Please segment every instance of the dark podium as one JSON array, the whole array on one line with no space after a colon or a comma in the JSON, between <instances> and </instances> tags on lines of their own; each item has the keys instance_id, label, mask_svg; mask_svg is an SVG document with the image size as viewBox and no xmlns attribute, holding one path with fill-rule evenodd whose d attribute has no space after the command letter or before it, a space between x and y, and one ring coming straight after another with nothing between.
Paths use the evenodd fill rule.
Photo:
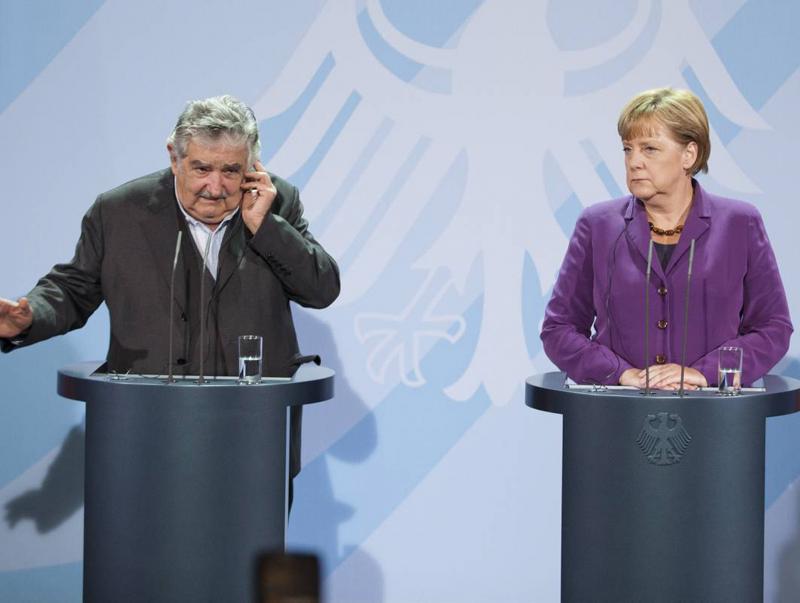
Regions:
<instances>
[{"instance_id":1,"label":"dark podium","mask_svg":"<svg viewBox=\"0 0 800 603\"><path fill-rule=\"evenodd\" d=\"M564 373L546 373L526 380L526 405L563 416L561 594L564 602L758 602L763 598L765 418L800 411L800 381L774 376L764 377L765 390L728 397L711 392L687 392L683 398L663 391L651 396L628 390L595 391L564 387Z\"/></svg>"},{"instance_id":2,"label":"dark podium","mask_svg":"<svg viewBox=\"0 0 800 603\"><path fill-rule=\"evenodd\" d=\"M135 377L115 379L95 373L99 362L67 366L58 373L58 393L65 397L86 402L85 514L84 539L84 602L154 602L255 601L257 597L256 564L261 553L284 549L287 508L287 407L325 400L333 397L333 370L304 364L291 381L241 385L231 378L211 380L201 385L190 379L169 384L162 378Z\"/></svg>"}]
</instances>

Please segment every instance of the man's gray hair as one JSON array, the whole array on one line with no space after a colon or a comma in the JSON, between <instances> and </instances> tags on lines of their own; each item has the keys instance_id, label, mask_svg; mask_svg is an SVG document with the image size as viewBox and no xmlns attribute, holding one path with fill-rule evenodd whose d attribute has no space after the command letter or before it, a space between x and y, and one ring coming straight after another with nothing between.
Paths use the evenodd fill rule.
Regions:
<instances>
[{"instance_id":1,"label":"man's gray hair","mask_svg":"<svg viewBox=\"0 0 800 603\"><path fill-rule=\"evenodd\" d=\"M222 139L233 144L247 145L249 152L248 162L252 164L259 157L260 147L258 125L253 110L237 99L229 95L224 95L189 102L179 118L167 142L173 146L179 158L185 158L188 142L194 138L211 142L216 142Z\"/></svg>"}]
</instances>

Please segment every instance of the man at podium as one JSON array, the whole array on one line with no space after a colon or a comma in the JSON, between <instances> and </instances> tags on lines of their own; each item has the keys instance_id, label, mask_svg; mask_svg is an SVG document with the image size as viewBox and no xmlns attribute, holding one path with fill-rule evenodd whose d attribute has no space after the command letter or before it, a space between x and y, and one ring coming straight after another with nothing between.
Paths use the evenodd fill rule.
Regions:
<instances>
[{"instance_id":1,"label":"man at podium","mask_svg":"<svg viewBox=\"0 0 800 603\"><path fill-rule=\"evenodd\" d=\"M5 353L81 327L103 301L108 307L111 328L107 370L135 374L198 374L202 356L206 375L235 375L238 371L237 337L244 334L264 337L263 375L292 376L300 357L289 301L317 309L330 305L338 296L340 284L337 264L309 232L297 188L266 170L258 159L260 147L257 121L251 109L230 95L188 102L166 144L171 167L136 179L100 195L84 217L73 260L56 266L24 297L16 301L0 299L0 346ZM291 410L291 475L299 470L300 405ZM174 338L175 357L169 358L170 330ZM170 305L175 304L175 322L169 325Z\"/></svg>"},{"instance_id":2,"label":"man at podium","mask_svg":"<svg viewBox=\"0 0 800 603\"><path fill-rule=\"evenodd\" d=\"M690 91L665 88L643 92L630 100L618 119L629 196L587 207L579 217L545 314L541 336L548 357L578 383L619 384L644 388L649 374L649 387L679 390L682 376L687 389L717 384L718 348L732 345L743 350L741 382L749 384L766 374L787 351L792 328L787 302L776 261L759 212L753 205L709 193L694 177L700 172L707 172L710 153L709 125L702 102ZM687 297L690 302L684 336L684 315ZM681 359L686 348L685 367Z\"/></svg>"}]
</instances>

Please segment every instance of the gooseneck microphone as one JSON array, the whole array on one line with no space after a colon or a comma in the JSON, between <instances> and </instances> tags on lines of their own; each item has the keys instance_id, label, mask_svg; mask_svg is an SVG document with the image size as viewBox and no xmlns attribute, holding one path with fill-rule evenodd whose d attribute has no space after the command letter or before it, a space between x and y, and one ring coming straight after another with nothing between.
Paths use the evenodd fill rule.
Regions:
<instances>
[{"instance_id":1,"label":"gooseneck microphone","mask_svg":"<svg viewBox=\"0 0 800 603\"><path fill-rule=\"evenodd\" d=\"M644 345L646 384L644 394L650 396L649 359L650 358L649 351L650 303L650 282L652 267L653 246L654 247L652 238L650 238L648 248L645 287L644 296L645 294L645 320Z\"/></svg>"},{"instance_id":2,"label":"gooseneck microphone","mask_svg":"<svg viewBox=\"0 0 800 603\"><path fill-rule=\"evenodd\" d=\"M169 325L168 377L168 383L174 383L173 365L174 353L173 347L174 337L174 294L176 270L181 248L182 234L184 233L179 229L178 231L174 256L171 273L170 286Z\"/></svg>"},{"instance_id":3,"label":"gooseneck microphone","mask_svg":"<svg viewBox=\"0 0 800 603\"><path fill-rule=\"evenodd\" d=\"M201 272L200 287L200 341L199 350L200 358L198 384L205 384L204 371L205 345L206 306L205 297L205 275L207 268L207 264L212 238L212 233L209 233L206 243L203 258L203 263Z\"/></svg>"},{"instance_id":4,"label":"gooseneck microphone","mask_svg":"<svg viewBox=\"0 0 800 603\"><path fill-rule=\"evenodd\" d=\"M688 323L689 301L690 288L695 248L695 239L692 239L690 245L687 278L687 284L684 305L684 309L682 342L680 384L679 396L684 397L684 380L686 360L688 332Z\"/></svg>"}]
</instances>

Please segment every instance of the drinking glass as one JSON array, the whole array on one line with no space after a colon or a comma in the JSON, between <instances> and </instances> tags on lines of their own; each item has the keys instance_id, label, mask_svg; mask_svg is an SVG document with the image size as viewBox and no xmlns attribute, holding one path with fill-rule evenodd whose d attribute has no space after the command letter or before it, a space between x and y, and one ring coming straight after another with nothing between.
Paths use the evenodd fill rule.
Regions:
<instances>
[{"instance_id":1,"label":"drinking glass","mask_svg":"<svg viewBox=\"0 0 800 603\"><path fill-rule=\"evenodd\" d=\"M262 371L262 358L263 340L261 336L255 335L244 335L238 337L239 365L239 383L244 384L255 384L260 383Z\"/></svg>"},{"instance_id":2,"label":"drinking glass","mask_svg":"<svg viewBox=\"0 0 800 603\"><path fill-rule=\"evenodd\" d=\"M730 346L726 346L719 349L718 374L719 393L723 395L736 395L741 393L741 377L743 350L740 347Z\"/></svg>"}]
</instances>

